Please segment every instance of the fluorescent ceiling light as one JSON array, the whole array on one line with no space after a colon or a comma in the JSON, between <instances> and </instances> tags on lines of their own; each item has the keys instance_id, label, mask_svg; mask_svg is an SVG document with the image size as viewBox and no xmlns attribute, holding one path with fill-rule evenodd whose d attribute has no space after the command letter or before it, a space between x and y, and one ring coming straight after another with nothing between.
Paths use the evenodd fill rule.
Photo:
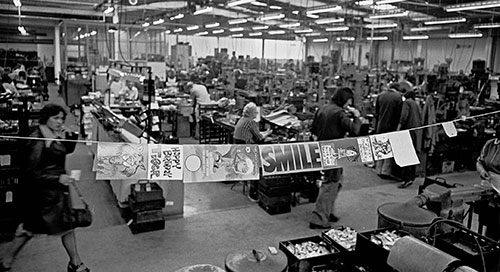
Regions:
<instances>
[{"instance_id":1,"label":"fluorescent ceiling light","mask_svg":"<svg viewBox=\"0 0 500 272\"><path fill-rule=\"evenodd\" d=\"M197 15L207 13L212 11L213 9L213 7L206 7L195 11L193 14L193 15Z\"/></svg>"},{"instance_id":2,"label":"fluorescent ceiling light","mask_svg":"<svg viewBox=\"0 0 500 272\"><path fill-rule=\"evenodd\" d=\"M475 23L474 28L479 29L496 28L500 28L500 23L487 23L483 24L476 24Z\"/></svg>"},{"instance_id":3,"label":"fluorescent ceiling light","mask_svg":"<svg viewBox=\"0 0 500 272\"><path fill-rule=\"evenodd\" d=\"M220 26L220 23L211 23L213 24L208 24L204 26L207 28L212 28Z\"/></svg>"},{"instance_id":4,"label":"fluorescent ceiling light","mask_svg":"<svg viewBox=\"0 0 500 272\"><path fill-rule=\"evenodd\" d=\"M383 41L388 40L388 37L386 36L376 36L372 37L367 37L366 39L369 41Z\"/></svg>"},{"instance_id":5,"label":"fluorescent ceiling light","mask_svg":"<svg viewBox=\"0 0 500 272\"><path fill-rule=\"evenodd\" d=\"M337 37L336 40L339 41L343 40L348 41L355 41L355 37L346 36L344 37Z\"/></svg>"},{"instance_id":6,"label":"fluorescent ceiling light","mask_svg":"<svg viewBox=\"0 0 500 272\"><path fill-rule=\"evenodd\" d=\"M310 18L315 19L319 18L321 16L314 14L306 14L306 17Z\"/></svg>"},{"instance_id":7,"label":"fluorescent ceiling light","mask_svg":"<svg viewBox=\"0 0 500 272\"><path fill-rule=\"evenodd\" d=\"M468 10L474 10L491 8L500 7L500 1L498 0L495 0L491 1L486 1L474 2L458 4L445 6L443 8L448 12L452 12Z\"/></svg>"},{"instance_id":8,"label":"fluorescent ceiling light","mask_svg":"<svg viewBox=\"0 0 500 272\"><path fill-rule=\"evenodd\" d=\"M318 32L314 33L309 33L304 35L310 37L315 36L319 36L322 34L320 33L316 33Z\"/></svg>"},{"instance_id":9,"label":"fluorescent ceiling light","mask_svg":"<svg viewBox=\"0 0 500 272\"><path fill-rule=\"evenodd\" d=\"M382 1L377 1L376 4L378 5L389 4L393 3L397 3L405 1L406 0L380 0Z\"/></svg>"},{"instance_id":10,"label":"fluorescent ceiling light","mask_svg":"<svg viewBox=\"0 0 500 272\"><path fill-rule=\"evenodd\" d=\"M111 6L107 8L102 12L105 14L109 14L113 12L114 11L114 7Z\"/></svg>"},{"instance_id":11,"label":"fluorescent ceiling light","mask_svg":"<svg viewBox=\"0 0 500 272\"><path fill-rule=\"evenodd\" d=\"M369 24L365 25L365 28L373 29L388 28L393 28L398 26L398 24L396 23L393 23L389 24Z\"/></svg>"},{"instance_id":12,"label":"fluorescent ceiling light","mask_svg":"<svg viewBox=\"0 0 500 272\"><path fill-rule=\"evenodd\" d=\"M170 20L173 20L180 19L184 18L184 14L180 13L175 16L171 17L170 16Z\"/></svg>"},{"instance_id":13,"label":"fluorescent ceiling light","mask_svg":"<svg viewBox=\"0 0 500 272\"><path fill-rule=\"evenodd\" d=\"M224 33L226 31L223 29L217 29L219 30L215 30L211 33L216 34Z\"/></svg>"},{"instance_id":14,"label":"fluorescent ceiling light","mask_svg":"<svg viewBox=\"0 0 500 272\"><path fill-rule=\"evenodd\" d=\"M298 34L308 33L312 33L314 31L311 29L303 29L299 30L295 30L294 32Z\"/></svg>"},{"instance_id":15,"label":"fluorescent ceiling light","mask_svg":"<svg viewBox=\"0 0 500 272\"><path fill-rule=\"evenodd\" d=\"M255 1L251 2L252 5L266 7L267 5L268 4L264 3L258 1Z\"/></svg>"},{"instance_id":16,"label":"fluorescent ceiling light","mask_svg":"<svg viewBox=\"0 0 500 272\"><path fill-rule=\"evenodd\" d=\"M78 27L77 32L79 32L83 29L81 27Z\"/></svg>"},{"instance_id":17,"label":"fluorescent ceiling light","mask_svg":"<svg viewBox=\"0 0 500 272\"><path fill-rule=\"evenodd\" d=\"M22 5L21 1L19 0L13 0L13 5L14 3L15 7L21 7Z\"/></svg>"},{"instance_id":18,"label":"fluorescent ceiling light","mask_svg":"<svg viewBox=\"0 0 500 272\"><path fill-rule=\"evenodd\" d=\"M372 30L376 33L391 33L395 31L391 29L390 29L374 29Z\"/></svg>"},{"instance_id":19,"label":"fluorescent ceiling light","mask_svg":"<svg viewBox=\"0 0 500 272\"><path fill-rule=\"evenodd\" d=\"M459 23L468 21L465 19L467 18L459 17L457 18L450 18L438 19L430 21L427 21L423 23L426 25L433 25L444 24Z\"/></svg>"},{"instance_id":20,"label":"fluorescent ceiling light","mask_svg":"<svg viewBox=\"0 0 500 272\"><path fill-rule=\"evenodd\" d=\"M272 35L278 35L287 33L283 30L276 30L272 31L269 31L269 34Z\"/></svg>"},{"instance_id":21,"label":"fluorescent ceiling light","mask_svg":"<svg viewBox=\"0 0 500 272\"><path fill-rule=\"evenodd\" d=\"M232 1L227 4L228 7L232 7L245 4L253 2L255 0L235 0L237 1Z\"/></svg>"},{"instance_id":22,"label":"fluorescent ceiling light","mask_svg":"<svg viewBox=\"0 0 500 272\"><path fill-rule=\"evenodd\" d=\"M449 34L448 37L453 39L454 38L480 38L484 35L482 33L478 32L474 33L457 33Z\"/></svg>"},{"instance_id":23,"label":"fluorescent ceiling light","mask_svg":"<svg viewBox=\"0 0 500 272\"><path fill-rule=\"evenodd\" d=\"M317 24L324 24L337 23L344 22L344 18L328 18L324 19L319 19L314 22Z\"/></svg>"},{"instance_id":24,"label":"fluorescent ceiling light","mask_svg":"<svg viewBox=\"0 0 500 272\"><path fill-rule=\"evenodd\" d=\"M420 27L410 28L410 32L422 32L426 31L441 30L443 29L443 27L437 26L433 26L429 27Z\"/></svg>"},{"instance_id":25,"label":"fluorescent ceiling light","mask_svg":"<svg viewBox=\"0 0 500 272\"><path fill-rule=\"evenodd\" d=\"M425 40L429 39L429 36L427 35L411 35L407 36L403 36L402 39L405 40Z\"/></svg>"},{"instance_id":26,"label":"fluorescent ceiling light","mask_svg":"<svg viewBox=\"0 0 500 272\"><path fill-rule=\"evenodd\" d=\"M189 26L185 28L189 31L195 30L200 28L198 27L200 26L195 25L191 26Z\"/></svg>"},{"instance_id":27,"label":"fluorescent ceiling light","mask_svg":"<svg viewBox=\"0 0 500 272\"><path fill-rule=\"evenodd\" d=\"M239 27L235 28L230 28L229 30L232 32L239 32L244 30L244 28L242 27Z\"/></svg>"},{"instance_id":28,"label":"fluorescent ceiling light","mask_svg":"<svg viewBox=\"0 0 500 272\"><path fill-rule=\"evenodd\" d=\"M387 4L378 4L376 5L369 6L373 9L379 11L385 11L398 9L399 8L393 5Z\"/></svg>"},{"instance_id":29,"label":"fluorescent ceiling light","mask_svg":"<svg viewBox=\"0 0 500 272\"><path fill-rule=\"evenodd\" d=\"M108 33L114 33L118 31L115 27L111 27L108 29Z\"/></svg>"},{"instance_id":30,"label":"fluorescent ceiling light","mask_svg":"<svg viewBox=\"0 0 500 272\"><path fill-rule=\"evenodd\" d=\"M281 25L278 26L281 28L292 28L300 26L300 23L296 22L298 23L285 24Z\"/></svg>"},{"instance_id":31,"label":"fluorescent ceiling light","mask_svg":"<svg viewBox=\"0 0 500 272\"><path fill-rule=\"evenodd\" d=\"M281 8L283 7L272 5L268 7L271 9L278 10L279 10L283 9Z\"/></svg>"},{"instance_id":32,"label":"fluorescent ceiling light","mask_svg":"<svg viewBox=\"0 0 500 272\"><path fill-rule=\"evenodd\" d=\"M205 32L199 32L193 35L200 36L207 35L208 33L208 31L203 31Z\"/></svg>"},{"instance_id":33,"label":"fluorescent ceiling light","mask_svg":"<svg viewBox=\"0 0 500 272\"><path fill-rule=\"evenodd\" d=\"M292 14L297 15L299 14L299 11L298 10L294 10L293 12L292 10Z\"/></svg>"},{"instance_id":34,"label":"fluorescent ceiling light","mask_svg":"<svg viewBox=\"0 0 500 272\"><path fill-rule=\"evenodd\" d=\"M265 15L261 17L260 16L260 20L264 21L269 20L280 19L285 18L285 14L281 13L277 14L271 14Z\"/></svg>"},{"instance_id":35,"label":"fluorescent ceiling light","mask_svg":"<svg viewBox=\"0 0 500 272\"><path fill-rule=\"evenodd\" d=\"M243 34L239 33L241 34L234 34L230 36L232 37L243 37Z\"/></svg>"},{"instance_id":36,"label":"fluorescent ceiling light","mask_svg":"<svg viewBox=\"0 0 500 272\"><path fill-rule=\"evenodd\" d=\"M405 12L398 12L390 13L380 14L370 15L369 18L372 19L392 18L399 17L404 17L409 15L409 12L407 11L403 11Z\"/></svg>"},{"instance_id":37,"label":"fluorescent ceiling light","mask_svg":"<svg viewBox=\"0 0 500 272\"><path fill-rule=\"evenodd\" d=\"M166 34L170 34L171 32L171 30L166 30L165 32Z\"/></svg>"},{"instance_id":38,"label":"fluorescent ceiling light","mask_svg":"<svg viewBox=\"0 0 500 272\"><path fill-rule=\"evenodd\" d=\"M312 8L307 10L306 13L310 14L314 14L328 12L336 11L341 10L341 6L336 5L332 6L333 5L328 5L326 6L319 7L315 8Z\"/></svg>"},{"instance_id":39,"label":"fluorescent ceiling light","mask_svg":"<svg viewBox=\"0 0 500 272\"><path fill-rule=\"evenodd\" d=\"M248 20L246 19L237 19L233 20L230 20L229 19L228 24L232 25L236 24L240 24L248 22Z\"/></svg>"},{"instance_id":40,"label":"fluorescent ceiling light","mask_svg":"<svg viewBox=\"0 0 500 272\"><path fill-rule=\"evenodd\" d=\"M339 31L345 31L349 30L349 27L345 26L341 26L343 27L338 27L326 28L326 31L330 32Z\"/></svg>"},{"instance_id":41,"label":"fluorescent ceiling light","mask_svg":"<svg viewBox=\"0 0 500 272\"><path fill-rule=\"evenodd\" d=\"M153 21L153 25L156 25L164 23L164 19L159 19L155 21Z\"/></svg>"},{"instance_id":42,"label":"fluorescent ceiling light","mask_svg":"<svg viewBox=\"0 0 500 272\"><path fill-rule=\"evenodd\" d=\"M139 31L135 33L134 36L135 37L139 36L141 33L141 31Z\"/></svg>"},{"instance_id":43,"label":"fluorescent ceiling light","mask_svg":"<svg viewBox=\"0 0 500 272\"><path fill-rule=\"evenodd\" d=\"M366 6L373 5L374 3L374 1L372 0L362 0L364 1L360 1L356 2L357 5L362 6Z\"/></svg>"},{"instance_id":44,"label":"fluorescent ceiling light","mask_svg":"<svg viewBox=\"0 0 500 272\"><path fill-rule=\"evenodd\" d=\"M269 28L269 26L256 26L251 28L254 30L264 30Z\"/></svg>"},{"instance_id":45,"label":"fluorescent ceiling light","mask_svg":"<svg viewBox=\"0 0 500 272\"><path fill-rule=\"evenodd\" d=\"M146 22L142 24L142 27L149 27L150 25L150 23L148 22Z\"/></svg>"},{"instance_id":46,"label":"fluorescent ceiling light","mask_svg":"<svg viewBox=\"0 0 500 272\"><path fill-rule=\"evenodd\" d=\"M90 32L90 35L94 36L95 34L96 36L97 32L98 31L94 30Z\"/></svg>"},{"instance_id":47,"label":"fluorescent ceiling light","mask_svg":"<svg viewBox=\"0 0 500 272\"><path fill-rule=\"evenodd\" d=\"M24 26L18 26L18 30L21 34L22 35L27 36L25 35L29 35L28 34Z\"/></svg>"},{"instance_id":48,"label":"fluorescent ceiling light","mask_svg":"<svg viewBox=\"0 0 500 272\"><path fill-rule=\"evenodd\" d=\"M328 38L322 38L320 39L313 39L312 42L328 42Z\"/></svg>"},{"instance_id":49,"label":"fluorescent ceiling light","mask_svg":"<svg viewBox=\"0 0 500 272\"><path fill-rule=\"evenodd\" d=\"M264 34L261 32L252 32L254 33L249 33L249 36L261 36Z\"/></svg>"},{"instance_id":50,"label":"fluorescent ceiling light","mask_svg":"<svg viewBox=\"0 0 500 272\"><path fill-rule=\"evenodd\" d=\"M184 30L181 28L176 28L178 29L174 29L173 32L176 33L181 32Z\"/></svg>"}]
</instances>

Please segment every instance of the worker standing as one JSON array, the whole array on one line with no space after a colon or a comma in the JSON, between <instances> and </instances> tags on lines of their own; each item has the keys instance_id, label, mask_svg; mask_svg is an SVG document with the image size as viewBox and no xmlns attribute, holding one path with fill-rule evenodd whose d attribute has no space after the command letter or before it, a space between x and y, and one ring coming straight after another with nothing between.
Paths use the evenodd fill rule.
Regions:
<instances>
[{"instance_id":1,"label":"worker standing","mask_svg":"<svg viewBox=\"0 0 500 272\"><path fill-rule=\"evenodd\" d=\"M193 101L194 113L194 118L193 122L195 126L194 137L196 140L199 136L199 104L202 103L210 102L211 101L210 96L207 89L204 85L199 84L195 84L192 82L188 82L186 85L185 89L189 92Z\"/></svg>"}]
</instances>

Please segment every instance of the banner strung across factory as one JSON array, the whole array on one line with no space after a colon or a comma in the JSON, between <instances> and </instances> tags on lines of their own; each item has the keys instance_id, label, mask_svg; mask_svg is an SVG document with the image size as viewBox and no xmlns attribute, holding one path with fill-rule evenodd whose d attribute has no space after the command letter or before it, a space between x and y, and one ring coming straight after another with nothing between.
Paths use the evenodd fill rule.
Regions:
<instances>
[{"instance_id":1,"label":"banner strung across factory","mask_svg":"<svg viewBox=\"0 0 500 272\"><path fill-rule=\"evenodd\" d=\"M260 163L257 145L184 145L184 182L200 182L253 180L259 179L259 169Z\"/></svg>"},{"instance_id":2,"label":"banner strung across factory","mask_svg":"<svg viewBox=\"0 0 500 272\"><path fill-rule=\"evenodd\" d=\"M320 146L318 142L308 142L304 143L283 144L263 145L259 145L263 176L281 174L323 170L323 164L322 162Z\"/></svg>"},{"instance_id":3,"label":"banner strung across factory","mask_svg":"<svg viewBox=\"0 0 500 272\"><path fill-rule=\"evenodd\" d=\"M373 161L370 145L368 143L368 149L362 141L358 141L364 139L360 138L357 139L353 138L347 138L345 139L340 139L336 140L324 141L319 142L321 149L322 158L323 164L323 169L328 169L346 165L350 163L359 163ZM367 154L368 150L370 152Z\"/></svg>"},{"instance_id":4,"label":"banner strung across factory","mask_svg":"<svg viewBox=\"0 0 500 272\"><path fill-rule=\"evenodd\" d=\"M96 179L106 179L110 180L115 179L145 179L147 175L147 157L148 148L147 144L115 143L98 143L97 153L95 157L95 163Z\"/></svg>"},{"instance_id":5,"label":"banner strung across factory","mask_svg":"<svg viewBox=\"0 0 500 272\"><path fill-rule=\"evenodd\" d=\"M374 159L377 161L379 160L393 158L393 153L391 144L388 137L387 133L383 134L379 134L371 136L368 137L370 137L371 145L373 152Z\"/></svg>"},{"instance_id":6,"label":"banner strung across factory","mask_svg":"<svg viewBox=\"0 0 500 272\"><path fill-rule=\"evenodd\" d=\"M183 150L181 145L150 144L148 147L148 168L147 179L152 180L182 180L183 176Z\"/></svg>"}]
</instances>

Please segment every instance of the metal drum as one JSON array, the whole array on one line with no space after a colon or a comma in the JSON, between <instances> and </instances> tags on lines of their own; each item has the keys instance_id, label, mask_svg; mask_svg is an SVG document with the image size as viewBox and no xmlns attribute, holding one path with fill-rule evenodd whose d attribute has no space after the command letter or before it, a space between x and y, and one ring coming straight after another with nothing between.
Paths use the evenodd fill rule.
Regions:
<instances>
[{"instance_id":1,"label":"metal drum","mask_svg":"<svg viewBox=\"0 0 500 272\"><path fill-rule=\"evenodd\" d=\"M285 254L281 251L274 255L265 252L260 250L250 250L246 251L238 252L231 253L226 256L225 263L225 267L227 272L275 272L286 271L287 263L287 258Z\"/></svg>"},{"instance_id":2,"label":"metal drum","mask_svg":"<svg viewBox=\"0 0 500 272\"><path fill-rule=\"evenodd\" d=\"M438 216L434 213L430 211L409 203L385 203L377 208L378 216L378 228L383 228L392 227L404 230L416 237L423 237L427 235L428 228L431 224Z\"/></svg>"}]
</instances>

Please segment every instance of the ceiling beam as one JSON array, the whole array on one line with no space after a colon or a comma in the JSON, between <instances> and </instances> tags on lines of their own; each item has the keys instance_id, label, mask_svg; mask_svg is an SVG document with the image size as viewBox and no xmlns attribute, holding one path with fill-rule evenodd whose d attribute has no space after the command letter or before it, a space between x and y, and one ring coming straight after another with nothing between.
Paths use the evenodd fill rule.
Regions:
<instances>
[{"instance_id":1,"label":"ceiling beam","mask_svg":"<svg viewBox=\"0 0 500 272\"><path fill-rule=\"evenodd\" d=\"M41 14L56 14L74 16L74 15L83 16L98 17L102 17L104 13L91 10L73 9L63 8L49 7L31 6L23 5L21 8L21 14L28 12L35 12ZM17 9L14 5L6 4L0 4L0 11L13 11L17 13Z\"/></svg>"}]
</instances>

